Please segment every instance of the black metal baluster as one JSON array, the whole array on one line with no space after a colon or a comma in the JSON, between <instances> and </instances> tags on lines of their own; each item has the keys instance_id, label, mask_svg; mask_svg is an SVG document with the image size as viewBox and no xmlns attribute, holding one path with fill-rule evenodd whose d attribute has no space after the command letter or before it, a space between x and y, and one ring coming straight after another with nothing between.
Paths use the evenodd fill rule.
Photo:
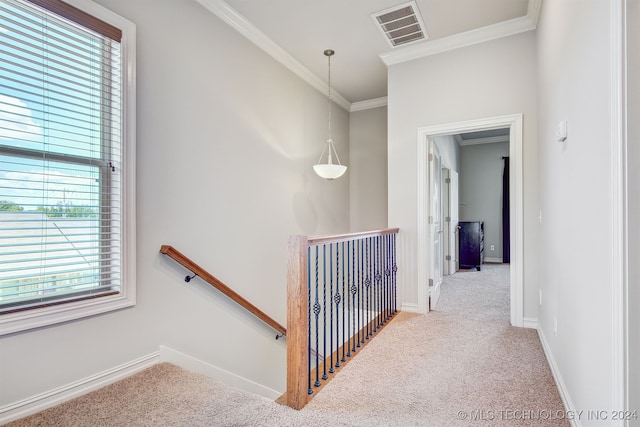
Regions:
<instances>
[{"instance_id":1,"label":"black metal baluster","mask_svg":"<svg viewBox=\"0 0 640 427\"><path fill-rule=\"evenodd\" d=\"M359 249L360 242L355 240L354 241L354 266L355 270L354 275L354 282L352 286L352 292L354 299L354 341L353 339L354 352L359 343L359 336L360 332L359 327L359 296L357 292L359 285L360 278L359 259ZM353 292L355 288L356 292Z\"/></svg>"},{"instance_id":2,"label":"black metal baluster","mask_svg":"<svg viewBox=\"0 0 640 427\"><path fill-rule=\"evenodd\" d=\"M385 242L385 260L384 264L385 288L385 308L387 311L385 318L385 324L391 316L391 306L389 302L391 300L389 297L389 281L391 278L391 268L390 264L391 260L389 253L389 237L388 233L384 238Z\"/></svg>"},{"instance_id":3,"label":"black metal baluster","mask_svg":"<svg viewBox=\"0 0 640 427\"><path fill-rule=\"evenodd\" d=\"M329 327L330 329L330 337L329 341L330 345L330 366L329 373L334 373L334 358L333 343L334 345L333 336L334 331L333 324L333 301L334 297L333 290L333 268L332 264L333 258L333 245L331 244L329 248L330 255L329 270L329 275L330 295L329 299L330 317ZM325 352L325 364L327 358Z\"/></svg>"},{"instance_id":4,"label":"black metal baluster","mask_svg":"<svg viewBox=\"0 0 640 427\"><path fill-rule=\"evenodd\" d=\"M351 286L352 304L353 308L352 317L353 332L350 336L350 347L352 347L352 351L356 353L356 320L355 301L356 291L357 293L355 269L356 259L355 252L356 254L355 244L355 240L352 243L351 258L352 256L352 279Z\"/></svg>"},{"instance_id":5,"label":"black metal baluster","mask_svg":"<svg viewBox=\"0 0 640 427\"><path fill-rule=\"evenodd\" d=\"M380 238L382 241L381 247L382 257L382 317L381 317L383 325L387 322L387 252L386 250L387 236L381 236Z\"/></svg>"},{"instance_id":6,"label":"black metal baluster","mask_svg":"<svg viewBox=\"0 0 640 427\"><path fill-rule=\"evenodd\" d=\"M319 248L316 245L315 256L316 254L315 267L315 301L313 309L315 316L315 323L316 327L315 336L315 354L316 364L315 368L316 372L316 380L314 384L316 388L321 385L319 379L319 316L321 309L318 299L319 297L318 293L319 283L318 259L319 257L318 252Z\"/></svg>"},{"instance_id":7,"label":"black metal baluster","mask_svg":"<svg viewBox=\"0 0 640 427\"><path fill-rule=\"evenodd\" d=\"M384 274L385 264L385 241L384 236L380 236L381 246L381 256L380 269L381 267L380 273L381 277L380 281L381 287L381 300L382 316L380 317L381 325L383 325L386 321L386 312L385 289L385 278Z\"/></svg>"},{"instance_id":8,"label":"black metal baluster","mask_svg":"<svg viewBox=\"0 0 640 427\"><path fill-rule=\"evenodd\" d=\"M357 336L355 337L356 347L361 347L361 343L362 325L361 323L363 314L361 300L363 279L361 259L361 253L362 247L361 240L357 240L357 249L355 254L356 258L356 267L358 272L357 276L357 280L355 284L356 288L355 298L358 308L356 318L357 332Z\"/></svg>"},{"instance_id":9,"label":"black metal baluster","mask_svg":"<svg viewBox=\"0 0 640 427\"><path fill-rule=\"evenodd\" d=\"M361 347L361 329L362 331L361 322L361 307L362 309L361 300L361 271L362 267L361 260L361 240L357 240L357 250L356 254L357 264L357 272L358 270L357 279L357 300L358 304L357 317L357 335L356 339L357 343L357 347Z\"/></svg>"},{"instance_id":10,"label":"black metal baluster","mask_svg":"<svg viewBox=\"0 0 640 427\"><path fill-rule=\"evenodd\" d=\"M374 255L374 239L375 238L371 237L369 243L369 268L370 288L369 293L370 301L369 305L370 317L370 336L372 336L374 332L373 327L374 327L373 322L375 318L374 301L373 297L374 293L374 273L373 275L374 267L373 257Z\"/></svg>"},{"instance_id":11,"label":"black metal baluster","mask_svg":"<svg viewBox=\"0 0 640 427\"><path fill-rule=\"evenodd\" d=\"M359 284L359 288L358 293L360 308L360 314L361 318L360 323L360 328L361 334L360 339L360 343L365 342L366 332L366 275L365 260L364 255L366 247L366 242L364 239L360 239L359 264L359 268L361 272L361 278Z\"/></svg>"},{"instance_id":12,"label":"black metal baluster","mask_svg":"<svg viewBox=\"0 0 640 427\"><path fill-rule=\"evenodd\" d=\"M361 332L360 338L360 342L359 346L365 342L365 331L366 333L365 319L366 315L365 310L366 309L365 302L365 292L362 291L365 287L365 277L366 275L364 259L365 246L365 242L362 238L359 242L359 269L361 272L361 278L359 281L359 288L358 292L360 309L359 312L359 329Z\"/></svg>"},{"instance_id":13,"label":"black metal baluster","mask_svg":"<svg viewBox=\"0 0 640 427\"><path fill-rule=\"evenodd\" d=\"M351 276L351 260L349 255L351 251L350 247L352 242L347 241L347 287L347 291L350 292ZM347 341L345 345L347 346L347 356L351 358L351 322L347 319ZM347 304L347 317L351 317L351 299L346 294Z\"/></svg>"},{"instance_id":14,"label":"black metal baluster","mask_svg":"<svg viewBox=\"0 0 640 427\"><path fill-rule=\"evenodd\" d=\"M369 283L369 289L367 292L367 310L369 313L369 320L368 324L369 330L369 337L373 336L373 326L372 324L374 316L373 311L373 264L372 260L373 252L373 237L369 237L367 244L367 262L368 264L367 271Z\"/></svg>"},{"instance_id":15,"label":"black metal baluster","mask_svg":"<svg viewBox=\"0 0 640 427\"><path fill-rule=\"evenodd\" d=\"M345 347L345 329L346 325L345 316L345 306L348 305L343 302L342 307L342 351L342 362L346 362ZM348 303L348 297L345 291L345 270L348 270L348 268L345 268L345 242L342 242L342 267L343 265L342 274L342 294L346 302ZM348 244L347 247L348 250Z\"/></svg>"},{"instance_id":16,"label":"black metal baluster","mask_svg":"<svg viewBox=\"0 0 640 427\"><path fill-rule=\"evenodd\" d=\"M327 336L326 311L327 306L326 301L327 284L326 277L326 244L323 244L323 374L322 379L325 380L328 378L326 365L327 353Z\"/></svg>"},{"instance_id":17,"label":"black metal baluster","mask_svg":"<svg viewBox=\"0 0 640 427\"><path fill-rule=\"evenodd\" d=\"M390 284L390 277L391 273L390 264L390 235L386 235L385 238L386 255L385 258L385 280L386 310L385 323L389 319L391 315L391 311Z\"/></svg>"},{"instance_id":18,"label":"black metal baluster","mask_svg":"<svg viewBox=\"0 0 640 427\"><path fill-rule=\"evenodd\" d=\"M372 240L372 314L373 318L372 327L373 331L372 336L377 330L377 286L376 288L377 281L376 277L377 249L377 237L373 237Z\"/></svg>"},{"instance_id":19,"label":"black metal baluster","mask_svg":"<svg viewBox=\"0 0 640 427\"><path fill-rule=\"evenodd\" d=\"M381 244L381 305L382 311L381 320L381 324L384 324L386 321L386 289L385 282L386 278L385 274L385 262L386 258L385 249L385 236L380 236Z\"/></svg>"},{"instance_id":20,"label":"black metal baluster","mask_svg":"<svg viewBox=\"0 0 640 427\"><path fill-rule=\"evenodd\" d=\"M381 320L383 316L382 293L382 258L381 237L376 235L376 289L378 293L376 302L378 307L378 315L376 323L376 328L380 328L382 324Z\"/></svg>"},{"instance_id":21,"label":"black metal baluster","mask_svg":"<svg viewBox=\"0 0 640 427\"><path fill-rule=\"evenodd\" d=\"M336 342L335 340L336 358L335 367L340 367L340 361L338 352L340 347L339 342L340 332L339 309L339 305L341 301L341 295L339 289L340 265L340 256L339 243L336 243L336 279L335 283L336 287L336 293L334 297L334 301L336 306Z\"/></svg>"},{"instance_id":22,"label":"black metal baluster","mask_svg":"<svg viewBox=\"0 0 640 427\"><path fill-rule=\"evenodd\" d=\"M372 314L373 318L372 327L373 331L372 336L377 330L377 321L376 323L377 315L377 298L376 277L377 243L377 237L373 237L372 240L372 302Z\"/></svg>"},{"instance_id":23,"label":"black metal baluster","mask_svg":"<svg viewBox=\"0 0 640 427\"><path fill-rule=\"evenodd\" d=\"M308 281L307 279L308 293L307 299L308 303L308 394L312 394L313 390L311 386L311 359L311 348L312 350L311 341L311 270L311 249L312 248L308 247L308 267Z\"/></svg>"},{"instance_id":24,"label":"black metal baluster","mask_svg":"<svg viewBox=\"0 0 640 427\"><path fill-rule=\"evenodd\" d=\"M371 274L370 251L371 237L366 239L365 245L366 275L365 283L366 303L365 305L367 314L366 317L366 339L369 339L371 335L371 311L370 302L371 280Z\"/></svg>"},{"instance_id":25,"label":"black metal baluster","mask_svg":"<svg viewBox=\"0 0 640 427\"><path fill-rule=\"evenodd\" d=\"M381 327L385 322L386 311L385 300L385 289L384 282L385 278L384 273L385 258L384 247L384 236L380 236L380 297L380 304L381 310L380 323Z\"/></svg>"},{"instance_id":26,"label":"black metal baluster","mask_svg":"<svg viewBox=\"0 0 640 427\"><path fill-rule=\"evenodd\" d=\"M397 236L394 232L392 241L393 245L393 254L392 273L393 291L393 295L394 303L393 301L394 314L397 313L397 276L396 278L398 268L397 265Z\"/></svg>"}]
</instances>

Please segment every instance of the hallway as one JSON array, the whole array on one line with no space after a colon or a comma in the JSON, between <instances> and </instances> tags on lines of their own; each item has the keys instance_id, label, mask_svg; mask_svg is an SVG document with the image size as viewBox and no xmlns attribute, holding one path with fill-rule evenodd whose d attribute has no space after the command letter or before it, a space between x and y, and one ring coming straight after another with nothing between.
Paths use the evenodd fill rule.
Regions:
<instances>
[{"instance_id":1,"label":"hallway","mask_svg":"<svg viewBox=\"0 0 640 427\"><path fill-rule=\"evenodd\" d=\"M440 300L436 310L426 315L402 313L359 355L356 362L346 367L303 411L317 411L318 415L331 409L340 413L337 419L348 421L348 425L367 425L464 426L483 425L500 426L551 425L555 426L570 425L537 334L536 330L511 327L509 321L509 265L485 264L481 271L464 271L445 277Z\"/></svg>"}]
</instances>

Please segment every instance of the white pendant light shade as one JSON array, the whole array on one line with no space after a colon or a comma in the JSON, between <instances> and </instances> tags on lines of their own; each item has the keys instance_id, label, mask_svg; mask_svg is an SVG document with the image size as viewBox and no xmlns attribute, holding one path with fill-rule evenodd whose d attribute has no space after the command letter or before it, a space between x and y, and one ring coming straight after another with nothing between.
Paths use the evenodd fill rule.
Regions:
<instances>
[{"instance_id":1,"label":"white pendant light shade","mask_svg":"<svg viewBox=\"0 0 640 427\"><path fill-rule=\"evenodd\" d=\"M313 168L317 175L324 179L331 180L341 177L347 171L347 166L340 164L340 162L334 147L332 139L327 139L319 160ZM323 155L327 152L327 156L326 163L321 163ZM333 155L335 154L338 163L333 163Z\"/></svg>"},{"instance_id":2,"label":"white pendant light shade","mask_svg":"<svg viewBox=\"0 0 640 427\"><path fill-rule=\"evenodd\" d=\"M347 167L343 165L333 164L314 164L314 170L320 177L325 179L330 180L336 179L342 176L346 171Z\"/></svg>"},{"instance_id":3,"label":"white pendant light shade","mask_svg":"<svg viewBox=\"0 0 640 427\"><path fill-rule=\"evenodd\" d=\"M331 72L330 59L334 52L333 50L328 49L323 52L328 57L328 109L329 137L326 141L317 164L313 168L317 175L324 179L331 180L341 177L347 171L347 166L341 164L333 143L334 142L331 136ZM322 163L326 151L327 154L326 163ZM337 161L337 164L333 162L333 158L334 154Z\"/></svg>"}]
</instances>

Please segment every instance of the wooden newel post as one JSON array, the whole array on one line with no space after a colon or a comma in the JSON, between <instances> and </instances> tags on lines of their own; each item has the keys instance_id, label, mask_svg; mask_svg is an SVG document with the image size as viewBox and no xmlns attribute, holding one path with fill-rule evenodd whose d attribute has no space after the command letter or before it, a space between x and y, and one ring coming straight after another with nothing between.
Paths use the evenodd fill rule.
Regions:
<instances>
[{"instance_id":1,"label":"wooden newel post","mask_svg":"<svg viewBox=\"0 0 640 427\"><path fill-rule=\"evenodd\" d=\"M302 409L308 401L308 366L309 362L308 349L308 283L308 241L307 236L290 236L288 243L287 293L288 297L287 308L287 405L295 409Z\"/></svg>"}]
</instances>

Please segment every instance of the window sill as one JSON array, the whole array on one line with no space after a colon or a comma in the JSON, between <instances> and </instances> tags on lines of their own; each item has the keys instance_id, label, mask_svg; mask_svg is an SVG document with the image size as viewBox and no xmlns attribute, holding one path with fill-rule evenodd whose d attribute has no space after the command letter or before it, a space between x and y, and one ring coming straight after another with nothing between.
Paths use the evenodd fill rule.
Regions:
<instances>
[{"instance_id":1,"label":"window sill","mask_svg":"<svg viewBox=\"0 0 640 427\"><path fill-rule=\"evenodd\" d=\"M87 300L13 313L7 314L0 316L0 336L66 322L120 309L133 306L135 305L135 292L129 292L129 294L121 293L114 295ZM131 286L130 289L135 289L135 286Z\"/></svg>"}]
</instances>

